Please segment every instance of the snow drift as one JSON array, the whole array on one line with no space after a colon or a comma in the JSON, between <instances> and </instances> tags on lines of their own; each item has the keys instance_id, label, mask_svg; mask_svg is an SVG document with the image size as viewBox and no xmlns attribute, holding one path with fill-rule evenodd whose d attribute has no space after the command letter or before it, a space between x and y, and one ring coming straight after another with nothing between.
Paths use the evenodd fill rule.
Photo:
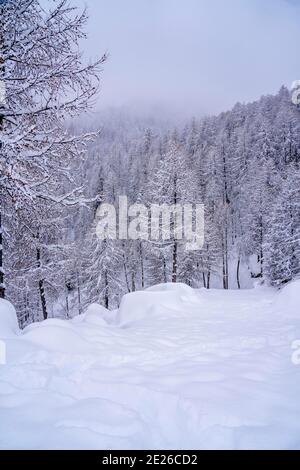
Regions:
<instances>
[{"instance_id":1,"label":"snow drift","mask_svg":"<svg viewBox=\"0 0 300 470\"><path fill-rule=\"evenodd\" d=\"M286 286L281 290L277 294L277 306L285 315L294 316L300 320L300 280L292 282Z\"/></svg>"},{"instance_id":2,"label":"snow drift","mask_svg":"<svg viewBox=\"0 0 300 470\"><path fill-rule=\"evenodd\" d=\"M0 339L4 339L13 336L18 333L19 330L17 318L15 309L11 303L4 299L0 299Z\"/></svg>"},{"instance_id":3,"label":"snow drift","mask_svg":"<svg viewBox=\"0 0 300 470\"><path fill-rule=\"evenodd\" d=\"M187 313L187 310L184 308L186 303L192 302L197 300L195 291L191 288L183 284L173 284L163 284L146 289L147 290L127 294L123 298L117 316L117 320L120 325L131 325L142 320L152 320L153 317L159 317L171 321L172 317L177 316L181 317Z\"/></svg>"},{"instance_id":4,"label":"snow drift","mask_svg":"<svg viewBox=\"0 0 300 470\"><path fill-rule=\"evenodd\" d=\"M0 449L170 449L174 448L185 449L300 449L300 369L291 362L293 341L300 339L299 289L300 281L287 285L281 292L266 288L258 288L246 291L195 291L184 285L163 285L125 296L118 311L111 312L98 305L92 304L84 314L69 321L51 319L28 327L22 332L18 331L14 309L8 302L0 301L0 339L4 339L7 349L7 364L0 367Z\"/></svg>"}]
</instances>

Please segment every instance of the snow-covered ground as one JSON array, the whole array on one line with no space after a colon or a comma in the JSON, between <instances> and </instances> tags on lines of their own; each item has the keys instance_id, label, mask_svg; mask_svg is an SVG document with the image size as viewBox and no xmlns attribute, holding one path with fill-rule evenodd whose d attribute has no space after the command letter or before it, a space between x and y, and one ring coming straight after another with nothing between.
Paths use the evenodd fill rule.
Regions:
<instances>
[{"instance_id":1,"label":"snow-covered ground","mask_svg":"<svg viewBox=\"0 0 300 470\"><path fill-rule=\"evenodd\" d=\"M0 302L0 335L3 361L4 341L6 346L6 365L0 365L0 447L4 449L164 449L206 449L285 448L300 449L300 367L292 363L292 343L300 337L300 282L294 282L279 292L265 288L240 291L203 290L195 291L183 285L165 285L125 296L118 312L109 312L99 306L92 305L85 314L68 321L52 319L26 328L23 332L18 332L12 307L5 301Z\"/></svg>"}]
</instances>

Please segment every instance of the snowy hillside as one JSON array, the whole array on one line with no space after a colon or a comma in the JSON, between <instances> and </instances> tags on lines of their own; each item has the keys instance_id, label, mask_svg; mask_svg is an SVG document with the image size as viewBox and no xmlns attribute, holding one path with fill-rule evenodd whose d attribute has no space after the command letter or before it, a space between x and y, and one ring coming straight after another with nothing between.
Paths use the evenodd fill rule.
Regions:
<instances>
[{"instance_id":1,"label":"snowy hillside","mask_svg":"<svg viewBox=\"0 0 300 470\"><path fill-rule=\"evenodd\" d=\"M47 448L96 449L168 448L189 449L300 448L300 369L292 361L292 343L300 337L300 282L294 282L280 292L265 288L240 291L195 291L183 285L164 285L125 296L118 312L109 312L97 305L92 305L86 313L69 321L53 319L29 326L22 332L17 330L14 310L8 302L0 300L0 337L6 344L6 365L0 365L0 448L5 449L43 449Z\"/></svg>"}]
</instances>

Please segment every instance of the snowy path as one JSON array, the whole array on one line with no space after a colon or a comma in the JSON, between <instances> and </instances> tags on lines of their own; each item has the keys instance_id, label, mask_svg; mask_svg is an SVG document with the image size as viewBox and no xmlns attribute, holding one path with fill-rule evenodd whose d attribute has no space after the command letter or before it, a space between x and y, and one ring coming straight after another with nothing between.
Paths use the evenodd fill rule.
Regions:
<instances>
[{"instance_id":1,"label":"snowy path","mask_svg":"<svg viewBox=\"0 0 300 470\"><path fill-rule=\"evenodd\" d=\"M220 449L263 448L300 448L300 366L293 365L291 343L300 337L300 313L295 296L300 300L300 284L296 283L279 294L267 289L256 289L249 291L193 291L185 286L167 287L126 296L119 311L109 314L98 306L91 306L88 313L71 321L50 320L30 327L20 336L11 335L7 341L7 365L0 367L0 448L36 449L43 448L127 449L136 448Z\"/></svg>"}]
</instances>

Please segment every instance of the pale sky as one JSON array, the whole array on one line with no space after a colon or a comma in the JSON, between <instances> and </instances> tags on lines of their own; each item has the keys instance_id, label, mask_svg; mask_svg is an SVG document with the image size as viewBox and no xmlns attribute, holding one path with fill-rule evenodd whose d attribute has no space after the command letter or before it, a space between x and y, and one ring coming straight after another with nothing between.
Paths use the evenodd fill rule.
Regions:
<instances>
[{"instance_id":1,"label":"pale sky","mask_svg":"<svg viewBox=\"0 0 300 470\"><path fill-rule=\"evenodd\" d=\"M88 31L89 38L84 44L85 56L92 58L106 51L110 54L103 76L103 86L97 107L116 106L129 106L149 110L159 106L187 115L198 115L223 111L231 107L238 101L242 102L255 100L262 94L275 93L283 83L289 87L294 80L300 79L300 0L70 0L79 5L87 4L90 16Z\"/></svg>"}]
</instances>

